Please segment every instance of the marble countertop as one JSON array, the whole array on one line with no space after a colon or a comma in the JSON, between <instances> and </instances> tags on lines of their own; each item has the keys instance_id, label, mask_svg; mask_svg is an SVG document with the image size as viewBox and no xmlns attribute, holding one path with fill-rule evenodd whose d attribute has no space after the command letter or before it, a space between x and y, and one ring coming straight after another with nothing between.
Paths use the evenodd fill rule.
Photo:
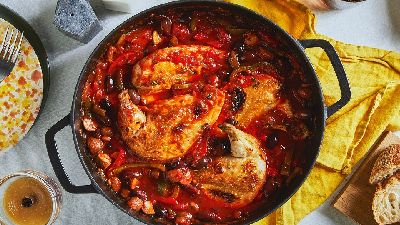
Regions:
<instances>
[{"instance_id":1,"label":"marble countertop","mask_svg":"<svg viewBox=\"0 0 400 225\"><path fill-rule=\"evenodd\" d=\"M55 9L56 1L40 0L26 0L22 1L8 0L0 0L0 3L12 8L29 22L41 38L49 56L51 75L50 91L43 111L35 124L28 134L18 145L1 156L0 177L12 172L29 168L44 172L55 178L47 153L44 135L50 127L69 113L72 101L74 88L83 65L91 52L104 37L116 26L131 16L130 14L125 14L102 9L97 0L93 0L92 4L101 22L103 29L89 44L82 44L63 35L52 24ZM317 31L344 42L381 48L400 52L400 0L368 0L350 9L325 12L316 12L317 18ZM63 208L56 224L96 224L100 225L119 224L140 224L115 207L99 194L71 194L63 191ZM68 127L59 132L56 137L62 161L73 183L77 185L89 184L89 180L80 163L72 140L71 129ZM352 221L329 206L331 199L302 220L300 224L355 224ZM137 1L137 12L169 0L149 0L145 1Z\"/></svg>"}]
</instances>

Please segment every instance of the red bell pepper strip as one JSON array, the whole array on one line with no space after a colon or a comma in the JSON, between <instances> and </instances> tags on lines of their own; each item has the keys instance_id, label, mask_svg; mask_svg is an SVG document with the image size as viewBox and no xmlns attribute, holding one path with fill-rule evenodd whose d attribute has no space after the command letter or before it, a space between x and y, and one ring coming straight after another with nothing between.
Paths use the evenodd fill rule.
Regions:
<instances>
[{"instance_id":1,"label":"red bell pepper strip","mask_svg":"<svg viewBox=\"0 0 400 225\"><path fill-rule=\"evenodd\" d=\"M197 142L195 147L193 148L194 150L190 153L193 158L193 162L194 164L198 162L201 159L207 154L207 147L208 139L208 135L206 135L198 142Z\"/></svg>"},{"instance_id":2,"label":"red bell pepper strip","mask_svg":"<svg viewBox=\"0 0 400 225\"><path fill-rule=\"evenodd\" d=\"M224 28L220 27L213 27L215 28L203 29L197 33L193 36L194 39L200 41L209 45L216 48L220 48L224 47L229 46L229 45L231 41L231 36L226 32Z\"/></svg>"},{"instance_id":3,"label":"red bell pepper strip","mask_svg":"<svg viewBox=\"0 0 400 225\"><path fill-rule=\"evenodd\" d=\"M174 209L177 210L186 210L189 206L189 204L187 203L178 203L178 202L175 198L171 197L165 197L155 196L155 198L154 198L157 202L169 205Z\"/></svg>"},{"instance_id":4,"label":"red bell pepper strip","mask_svg":"<svg viewBox=\"0 0 400 225\"><path fill-rule=\"evenodd\" d=\"M126 151L121 148L120 148L117 156L115 160L108 169L107 173L107 177L111 177L113 175L113 171L117 168L121 166L121 165L125 163L126 159Z\"/></svg>"},{"instance_id":5,"label":"red bell pepper strip","mask_svg":"<svg viewBox=\"0 0 400 225\"><path fill-rule=\"evenodd\" d=\"M126 52L119 56L113 61L108 70L108 74L112 75L113 74L114 74L117 69L124 65L128 63L128 62L133 63L141 56L141 53L135 52Z\"/></svg>"},{"instance_id":6,"label":"red bell pepper strip","mask_svg":"<svg viewBox=\"0 0 400 225\"><path fill-rule=\"evenodd\" d=\"M172 26L172 35L177 37L179 41L186 41L190 38L190 34L191 35L188 27L187 26L187 25L180 23L173 23Z\"/></svg>"},{"instance_id":7,"label":"red bell pepper strip","mask_svg":"<svg viewBox=\"0 0 400 225\"><path fill-rule=\"evenodd\" d=\"M161 203L163 203L169 205L176 205L180 204L178 202L175 198L171 197L167 197L155 196L155 200Z\"/></svg>"},{"instance_id":8,"label":"red bell pepper strip","mask_svg":"<svg viewBox=\"0 0 400 225\"><path fill-rule=\"evenodd\" d=\"M180 203L177 205L173 206L173 209L178 210L184 210L188 209L189 205L188 203Z\"/></svg>"},{"instance_id":9,"label":"red bell pepper strip","mask_svg":"<svg viewBox=\"0 0 400 225\"><path fill-rule=\"evenodd\" d=\"M126 41L133 45L139 46L144 48L152 39L152 37L153 29L150 27L144 27L146 28L141 28L137 30L133 31L132 31L126 35L125 40Z\"/></svg>"}]
</instances>

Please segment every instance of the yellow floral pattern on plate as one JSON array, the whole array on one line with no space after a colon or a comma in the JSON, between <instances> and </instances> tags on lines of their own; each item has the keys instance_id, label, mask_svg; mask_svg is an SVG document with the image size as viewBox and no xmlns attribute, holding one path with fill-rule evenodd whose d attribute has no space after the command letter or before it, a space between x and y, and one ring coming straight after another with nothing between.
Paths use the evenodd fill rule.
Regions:
<instances>
[{"instance_id":1,"label":"yellow floral pattern on plate","mask_svg":"<svg viewBox=\"0 0 400 225\"><path fill-rule=\"evenodd\" d=\"M22 139L32 126L39 112L43 96L43 75L38 58L29 42L24 38L21 45L21 52L17 61L10 75L3 80L0 84L0 151L3 151L14 146ZM11 24L0 18L0 40L2 40L7 27L14 28Z\"/></svg>"}]
</instances>

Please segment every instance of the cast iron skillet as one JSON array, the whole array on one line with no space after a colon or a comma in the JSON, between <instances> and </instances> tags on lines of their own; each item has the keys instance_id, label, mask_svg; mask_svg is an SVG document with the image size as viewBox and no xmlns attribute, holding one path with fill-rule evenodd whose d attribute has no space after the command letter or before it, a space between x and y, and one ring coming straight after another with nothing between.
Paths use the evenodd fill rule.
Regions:
<instances>
[{"instance_id":1,"label":"cast iron skillet","mask_svg":"<svg viewBox=\"0 0 400 225\"><path fill-rule=\"evenodd\" d=\"M300 187L313 167L319 152L321 141L322 141L326 118L333 114L346 104L350 99L351 93L345 72L339 58L334 49L327 41L321 40L295 40L281 28L269 20L245 8L235 5L221 2L209 1L197 1L193 2L185 1L180 1L157 6L142 12L129 19L113 30L98 46L91 55L85 65L78 80L73 100L71 113L58 122L48 130L45 137L49 156L56 175L64 189L71 193L100 193L112 203L120 209L134 218L148 224L155 224L152 218L146 215L132 211L120 197L115 193L111 189L96 171L97 166L92 160L90 155L83 141L82 134L82 128L80 108L81 108L81 98L83 87L89 74L96 64L96 60L99 58L106 48L107 43L115 43L122 31L136 26L140 26L143 20L147 18L152 14L164 13L166 9L185 10L196 8L205 8L211 10L217 8L221 8L237 14L244 15L252 20L258 20L267 28L275 33L288 44L293 53L297 58L305 73L310 77L310 81L313 85L313 91L316 103L313 109L315 116L316 131L307 147L308 153L304 169L305 173L301 176L293 180L288 187L282 189L275 194L275 198L269 202L263 205L250 215L245 220L234 222L237 224L247 224L258 220L274 211L290 198ZM341 99L333 105L326 107L324 104L322 92L318 79L312 66L304 51L304 48L319 47L325 50L333 66L340 84L341 94ZM57 145L54 138L56 133L68 125L71 125L74 140L77 152L83 166L91 181L91 185L77 186L71 183L63 167L58 154Z\"/></svg>"}]
</instances>

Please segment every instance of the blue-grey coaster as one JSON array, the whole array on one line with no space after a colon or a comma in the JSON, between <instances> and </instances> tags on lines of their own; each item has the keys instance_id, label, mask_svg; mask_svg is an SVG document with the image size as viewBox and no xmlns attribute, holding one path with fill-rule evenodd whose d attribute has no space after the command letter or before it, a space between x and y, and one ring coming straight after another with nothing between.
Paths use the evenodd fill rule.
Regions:
<instances>
[{"instance_id":1,"label":"blue-grey coaster","mask_svg":"<svg viewBox=\"0 0 400 225\"><path fill-rule=\"evenodd\" d=\"M88 43L93 37L97 35L102 28L96 15L93 9L87 0L58 0L53 23L60 31L69 36L79 41L84 43Z\"/></svg>"}]
</instances>

